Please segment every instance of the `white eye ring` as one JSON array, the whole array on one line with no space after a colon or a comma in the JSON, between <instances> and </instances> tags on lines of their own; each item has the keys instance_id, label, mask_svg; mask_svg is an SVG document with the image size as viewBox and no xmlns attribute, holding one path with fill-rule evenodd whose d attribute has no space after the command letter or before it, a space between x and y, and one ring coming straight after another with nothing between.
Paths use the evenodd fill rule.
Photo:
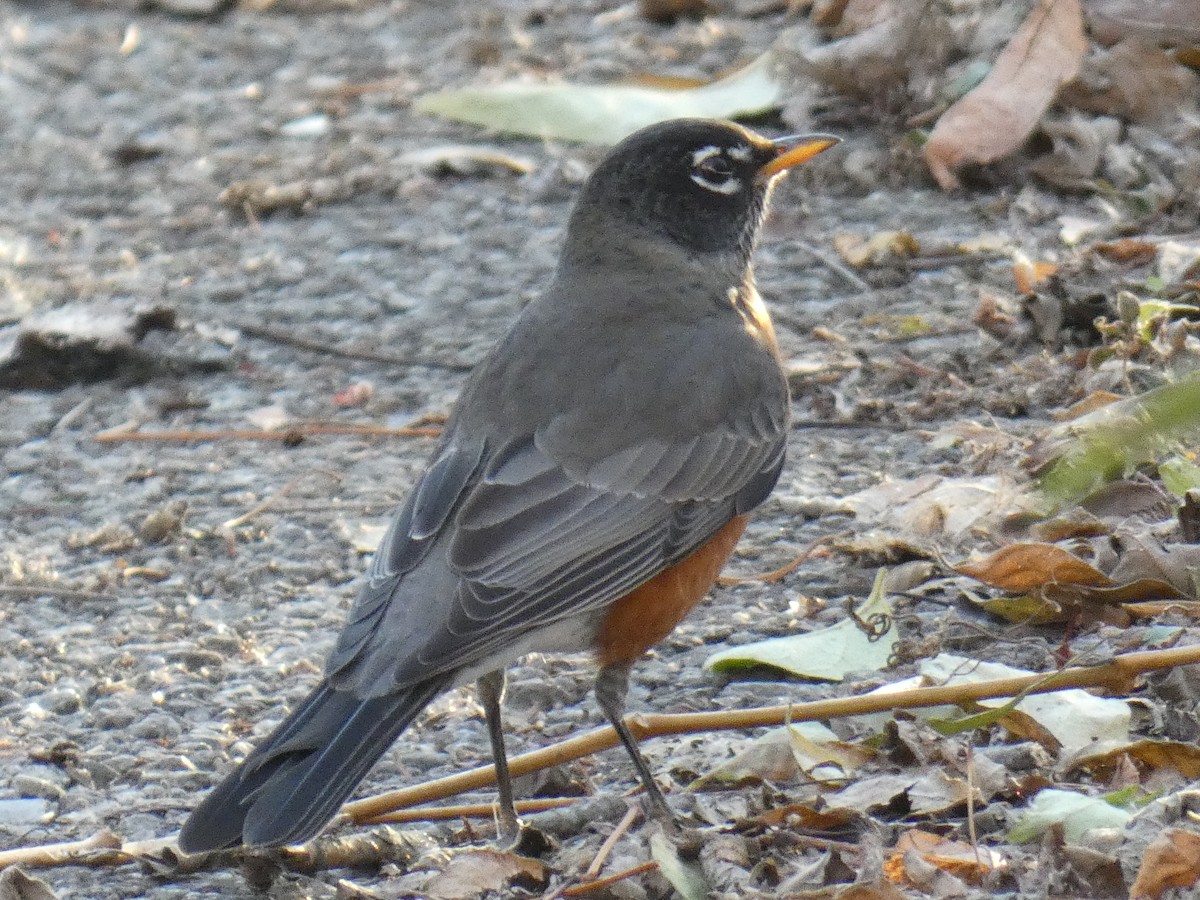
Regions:
<instances>
[{"instance_id":1,"label":"white eye ring","mask_svg":"<svg viewBox=\"0 0 1200 900\"><path fill-rule=\"evenodd\" d=\"M741 181L734 174L734 166L720 148L713 147L697 153L694 157L691 178L694 182L705 189L726 195L736 194L741 188Z\"/></svg>"}]
</instances>

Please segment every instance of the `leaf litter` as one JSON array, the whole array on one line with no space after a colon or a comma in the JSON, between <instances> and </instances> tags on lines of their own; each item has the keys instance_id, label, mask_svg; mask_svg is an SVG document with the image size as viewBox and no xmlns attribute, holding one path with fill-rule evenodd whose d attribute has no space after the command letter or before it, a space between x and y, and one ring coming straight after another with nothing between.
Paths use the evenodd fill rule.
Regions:
<instances>
[{"instance_id":1,"label":"leaf litter","mask_svg":"<svg viewBox=\"0 0 1200 900\"><path fill-rule=\"evenodd\" d=\"M846 171L822 170L841 204L858 189L930 188L922 159L941 187L978 190L980 175L1006 188L927 218L870 212L810 241L857 269L815 292L870 291L902 306L881 330L875 300L829 301L816 323L785 313L789 339L837 333L845 366L795 368L796 408L816 421L864 429L822 496L802 498L781 484L781 502L854 527L852 540L832 541L801 570L807 597L782 582L788 613L775 613L750 582L731 589L754 613L689 630L662 653L691 653L693 669L737 622L739 651L807 632L789 660L792 683L769 687L731 680L719 701L768 690L810 697L1055 670L1065 653L1086 658L1195 640L1198 557L1182 531L1196 480L1194 384L1197 361L1196 126L1193 21L1186 1L1093 3L963 4L952 12L929 5L854 0L792 9L755 48L688 71L688 25L655 34L677 55L640 54L638 70L671 69L713 84L666 90L568 73L570 48L552 57L555 84L491 80L478 99L490 129L604 142L652 116L778 112L787 126L850 130ZM1195 885L1200 862L1189 797L1196 781L1194 687L1183 670L1100 696L1077 690L941 708L930 725L908 713L831 719L827 728L787 725L765 733L725 764L676 747L677 779L708 801L708 839L747 836L721 870L749 895L806 890L846 898L911 896L1062 895L1064 884L1087 895L1160 896ZM556 178L534 145L517 152L461 129L390 155L403 178L377 177L372 162L319 182L293 133L284 160L261 156L218 188L253 231L256 216L318 220L382 187L388 198L432 195L430 179L489 179L508 192L516 178ZM186 521L139 534L138 523L170 502L153 498L117 522L95 522L73 534L121 534L121 539L61 545L127 571L183 572L231 511L190 507ZM527 890L573 875L586 828L575 828L577 847L531 867L508 854L470 851L416 876L447 897ZM695 893L716 871L635 828L623 836L606 872L638 871L650 857L661 873L630 876L642 891ZM229 654L266 659L255 640L212 633L217 658L163 664L178 684L210 693ZM96 760L63 789L47 771L13 780L0 804L36 801L46 811L110 764ZM347 109L310 110L295 103L263 133L305 132L314 144L338 133ZM396 405L384 374L337 366L326 398L363 383L379 386L339 409L370 416L374 402ZM22 734L80 707L67 684L20 701ZM916 564L880 607L866 582L882 557ZM10 564L12 587L55 589L56 571L25 553ZM926 449L919 472L889 456L888 429L916 429ZM297 411L312 399L262 393L240 405L218 391L213 409ZM189 799L214 765L212 747L194 743L182 772ZM241 265L290 286L300 280L267 251ZM929 301L929 285L952 271L959 301L950 315ZM276 635L258 635L283 672L306 671ZM177 703L159 675L118 692L133 704L140 692ZM786 551L806 514L769 519ZM430 77L415 103L473 81ZM249 688L227 702L243 720L261 711ZM874 642L844 611L847 598L861 620L889 626ZM219 548L254 558L256 538L247 533ZM66 560L65 571L101 590L110 582ZM510 32L521 54L535 54L524 21ZM141 355L143 335L126 331L118 348ZM4 277L44 285L17 261ZM749 655L725 676L765 671ZM224 327L215 319L194 328L201 341ZM169 857L147 850L143 858L167 874ZM196 578L201 605L220 589ZM506 126L514 99L530 119ZM54 441L43 416L28 435ZM1062 883L1037 880L1048 858ZM1128 617L1118 625L1093 610L1118 609ZM735 18L710 11L710 24L728 28ZM171 418L180 398L164 398L160 414ZM626 29L619 15L589 27ZM772 558L770 544L755 542L747 552ZM759 61L721 80L739 58ZM1083 20L1105 46L1084 41ZM779 203L786 230L798 224ZM430 388L405 381L412 396Z\"/></svg>"}]
</instances>

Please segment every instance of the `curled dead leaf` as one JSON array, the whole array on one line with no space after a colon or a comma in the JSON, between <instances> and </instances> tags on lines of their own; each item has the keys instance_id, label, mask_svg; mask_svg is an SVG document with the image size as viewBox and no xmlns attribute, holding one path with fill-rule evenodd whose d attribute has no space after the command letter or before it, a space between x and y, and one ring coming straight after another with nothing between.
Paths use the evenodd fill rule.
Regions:
<instances>
[{"instance_id":1,"label":"curled dead leaf","mask_svg":"<svg viewBox=\"0 0 1200 900\"><path fill-rule=\"evenodd\" d=\"M920 243L911 233L901 230L881 231L869 237L851 233L836 234L833 240L834 248L848 263L857 268L880 264L889 260L912 257L920 253Z\"/></svg>"},{"instance_id":2,"label":"curled dead leaf","mask_svg":"<svg viewBox=\"0 0 1200 900\"><path fill-rule=\"evenodd\" d=\"M1079 757L1073 761L1071 768L1090 772L1099 780L1108 780L1125 759L1132 759L1153 771L1167 769L1175 771L1190 781L1200 778L1200 748L1193 744L1173 741L1145 739L1109 749L1102 753Z\"/></svg>"},{"instance_id":3,"label":"curled dead leaf","mask_svg":"<svg viewBox=\"0 0 1200 900\"><path fill-rule=\"evenodd\" d=\"M1057 264L1047 261L1032 261L1022 253L1018 252L1014 256L1012 271L1018 293L1025 294L1034 292L1035 288L1056 274L1058 270Z\"/></svg>"},{"instance_id":4,"label":"curled dead leaf","mask_svg":"<svg viewBox=\"0 0 1200 900\"><path fill-rule=\"evenodd\" d=\"M1147 847L1143 855L1141 868L1130 890L1130 900L1157 900L1170 888L1192 888L1200 879L1200 835L1181 829L1168 829L1156 837Z\"/></svg>"},{"instance_id":5,"label":"curled dead leaf","mask_svg":"<svg viewBox=\"0 0 1200 900\"><path fill-rule=\"evenodd\" d=\"M983 560L962 563L952 568L961 574L967 575L994 587L1011 592L1029 592L1053 584L1065 584L1092 587L1115 587L1115 582L1090 564L1057 545L1042 543L1016 543L1003 548Z\"/></svg>"},{"instance_id":6,"label":"curled dead leaf","mask_svg":"<svg viewBox=\"0 0 1200 900\"><path fill-rule=\"evenodd\" d=\"M424 889L427 896L436 900L469 900L494 893L506 894L515 886L536 890L544 888L548 875L545 865L538 861L512 853L489 849L477 849L455 854L443 871L436 874L426 882Z\"/></svg>"},{"instance_id":7,"label":"curled dead leaf","mask_svg":"<svg viewBox=\"0 0 1200 900\"><path fill-rule=\"evenodd\" d=\"M1090 251L1112 262L1132 267L1144 265L1153 262L1157 254L1157 244L1142 239L1124 238L1109 242L1101 242L1091 245Z\"/></svg>"},{"instance_id":8,"label":"curled dead leaf","mask_svg":"<svg viewBox=\"0 0 1200 900\"><path fill-rule=\"evenodd\" d=\"M915 828L901 835L885 865L885 873L890 880L896 883L907 883L909 879L905 871L904 856L908 851L916 851L927 862L969 883L977 884L989 873L1006 868L1007 862L999 853L987 847L975 846Z\"/></svg>"},{"instance_id":9,"label":"curled dead leaf","mask_svg":"<svg viewBox=\"0 0 1200 900\"><path fill-rule=\"evenodd\" d=\"M945 191L960 186L954 170L965 163L989 163L1009 155L1029 137L1061 87L1077 74L1087 46L1079 0L1039 0L982 82L947 110L938 121L924 148L925 159L934 177Z\"/></svg>"}]
</instances>

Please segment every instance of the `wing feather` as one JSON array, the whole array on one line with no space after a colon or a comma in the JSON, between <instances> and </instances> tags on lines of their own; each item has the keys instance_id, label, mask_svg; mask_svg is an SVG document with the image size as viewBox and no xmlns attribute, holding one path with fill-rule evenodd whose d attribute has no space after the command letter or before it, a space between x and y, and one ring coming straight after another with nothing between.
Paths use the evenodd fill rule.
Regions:
<instances>
[{"instance_id":1,"label":"wing feather","mask_svg":"<svg viewBox=\"0 0 1200 900\"><path fill-rule=\"evenodd\" d=\"M744 414L739 425L671 441L653 438L584 466L564 464L544 449L535 432L493 447L464 447L450 439L393 522L329 664L330 676L363 692L377 693L476 665L518 645L530 633L576 617L586 623L625 594L698 549L733 516L759 503L779 476L784 436L782 414L764 419L755 411Z\"/></svg>"}]
</instances>

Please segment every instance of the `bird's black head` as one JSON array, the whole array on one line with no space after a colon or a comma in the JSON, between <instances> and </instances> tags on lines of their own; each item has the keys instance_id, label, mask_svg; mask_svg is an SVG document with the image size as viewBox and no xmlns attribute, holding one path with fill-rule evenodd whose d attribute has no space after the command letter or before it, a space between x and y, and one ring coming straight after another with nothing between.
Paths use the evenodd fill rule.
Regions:
<instances>
[{"instance_id":1,"label":"bird's black head","mask_svg":"<svg viewBox=\"0 0 1200 900\"><path fill-rule=\"evenodd\" d=\"M692 254L737 252L748 260L761 221L770 185L778 174L833 145L838 139L823 135L807 135L771 141L731 122L697 119L676 119L649 126L624 139L601 161L583 189L571 221L569 244L596 241L598 231L616 229L633 237L664 235ZM587 254L587 245L572 248Z\"/></svg>"}]
</instances>

